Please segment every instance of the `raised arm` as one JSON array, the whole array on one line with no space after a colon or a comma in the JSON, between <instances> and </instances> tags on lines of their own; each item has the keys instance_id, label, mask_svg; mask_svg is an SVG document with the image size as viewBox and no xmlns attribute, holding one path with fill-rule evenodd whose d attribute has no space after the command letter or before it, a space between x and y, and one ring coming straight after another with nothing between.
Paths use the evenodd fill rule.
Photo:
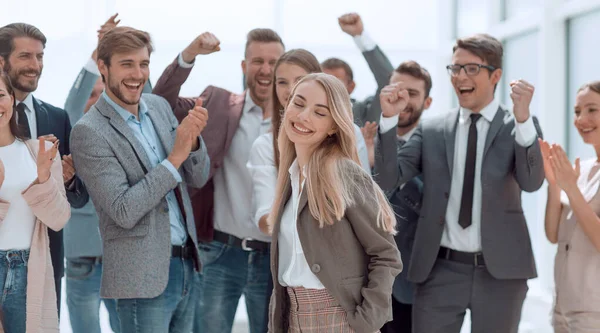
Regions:
<instances>
[{"instance_id":1,"label":"raised arm","mask_svg":"<svg viewBox=\"0 0 600 333\"><path fill-rule=\"evenodd\" d=\"M158 80L153 90L154 94L164 97L168 102L173 110L176 117L180 121L186 116L188 111L194 107L195 103L195 98L187 98L179 96L181 87L188 77L194 65L196 56L201 54L206 55L220 50L220 41L211 33L205 32L193 40L177 57L165 70ZM203 100L210 97L202 95Z\"/></svg>"},{"instance_id":2,"label":"raised arm","mask_svg":"<svg viewBox=\"0 0 600 333\"><path fill-rule=\"evenodd\" d=\"M550 147L548 143L539 139L543 159L545 175L548 182L547 204L545 214L545 231L547 238L552 244L556 244L558 241L558 230L562 212L562 205L560 200L561 188L557 185L550 159Z\"/></svg>"},{"instance_id":3,"label":"raised arm","mask_svg":"<svg viewBox=\"0 0 600 333\"><path fill-rule=\"evenodd\" d=\"M398 120L398 115L406 106L408 102L408 91L400 84L394 84L385 87L382 91L380 98L383 111L376 146L375 157L374 178L379 185L388 196L403 184L421 173L422 135L422 123L420 123L415 132L411 137L409 141L404 144L401 149L398 149L396 134L396 128Z\"/></svg>"},{"instance_id":4,"label":"raised arm","mask_svg":"<svg viewBox=\"0 0 600 333\"><path fill-rule=\"evenodd\" d=\"M377 83L377 88L374 96L371 102L367 103L365 112L362 116L362 122L379 122L381 113L381 105L379 99L379 95L381 91L389 82L390 76L394 69L391 63L387 57L379 47L368 35L365 31L363 22L359 14L351 13L342 16L338 19L341 29L348 34L353 37L356 44L361 51Z\"/></svg>"}]
</instances>

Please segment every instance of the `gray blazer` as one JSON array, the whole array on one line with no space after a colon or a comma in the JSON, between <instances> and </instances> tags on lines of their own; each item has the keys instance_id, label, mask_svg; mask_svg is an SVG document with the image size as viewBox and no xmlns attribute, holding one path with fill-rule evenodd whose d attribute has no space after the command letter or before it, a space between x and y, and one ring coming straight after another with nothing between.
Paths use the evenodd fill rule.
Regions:
<instances>
[{"instance_id":1,"label":"gray blazer","mask_svg":"<svg viewBox=\"0 0 600 333\"><path fill-rule=\"evenodd\" d=\"M75 126L72 133L72 153L76 169L87 186L98 213L103 246L103 269L101 289L101 298L155 298L164 291L168 282L170 260L171 256L170 225L166 195L177 187L181 192L188 235L197 247L197 239L192 210L186 186L202 187L206 183L210 164L205 145L201 139L201 148L191 154L179 170L184 181L179 184L167 168L160 164L152 168L143 148L123 119L104 99L100 99ZM172 151L178 123L168 103L162 97L143 93L142 98L148 107L148 113L167 153ZM199 268L198 255L194 250L197 268Z\"/></svg>"},{"instance_id":2,"label":"gray blazer","mask_svg":"<svg viewBox=\"0 0 600 333\"><path fill-rule=\"evenodd\" d=\"M87 200L84 206L79 208L72 207L71 212L71 217L64 229L64 237L63 239L66 258L90 257L97 257L102 256L102 248L98 225L99 227L98 217L94 206L91 200ZM78 120L82 118L84 114L84 109L90 97L99 76L83 68L82 68L75 80L66 100L64 108L70 119L71 124L76 124ZM148 80L144 88L144 92L151 92L151 87Z\"/></svg>"},{"instance_id":3,"label":"gray blazer","mask_svg":"<svg viewBox=\"0 0 600 333\"><path fill-rule=\"evenodd\" d=\"M377 46L374 50L363 52L363 54L373 74L378 86L375 95L369 97L362 101L353 100L353 107L354 121L358 126L363 127L366 121L375 122L379 123L381 112L381 107L379 97L381 91L389 82L390 76L394 69L389 60L382 50Z\"/></svg>"},{"instance_id":4,"label":"gray blazer","mask_svg":"<svg viewBox=\"0 0 600 333\"><path fill-rule=\"evenodd\" d=\"M537 276L529 234L521 204L521 191L533 192L540 188L544 179L542 156L537 139L530 147L524 148L516 143L513 132L515 127L514 119L510 112L500 108L492 122L485 143L481 177L482 187L482 203L481 232L482 246L487 268L492 276L498 279L525 279ZM375 160L375 176L380 178L377 183L388 193L419 174L423 176L423 193L422 206L408 272L408 279L418 284L426 280L437 258L445 222L445 216L451 186L455 136L459 112L455 111L427 119L422 119L418 128L409 141L397 152L396 131L392 130L379 135ZM533 120L540 138L542 134L535 116Z\"/></svg>"}]
</instances>

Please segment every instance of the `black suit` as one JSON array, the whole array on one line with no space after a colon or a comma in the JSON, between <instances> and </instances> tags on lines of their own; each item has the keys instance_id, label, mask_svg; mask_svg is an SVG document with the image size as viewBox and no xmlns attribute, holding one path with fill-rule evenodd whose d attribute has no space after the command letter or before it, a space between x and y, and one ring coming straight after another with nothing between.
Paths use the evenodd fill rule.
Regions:
<instances>
[{"instance_id":1,"label":"black suit","mask_svg":"<svg viewBox=\"0 0 600 333\"><path fill-rule=\"evenodd\" d=\"M68 115L63 109L58 108L39 100L34 97L33 102L36 119L37 137L52 134L59 140L59 152L61 156L70 154L70 139L71 126ZM57 308L60 314L61 292L61 280L64 275L64 259L63 236L62 230L57 232L48 229L51 257L54 272L55 284L57 295ZM83 207L89 198L87 191L80 180L76 177L73 181L74 182L66 192L67 198L72 207L77 208Z\"/></svg>"}]
</instances>

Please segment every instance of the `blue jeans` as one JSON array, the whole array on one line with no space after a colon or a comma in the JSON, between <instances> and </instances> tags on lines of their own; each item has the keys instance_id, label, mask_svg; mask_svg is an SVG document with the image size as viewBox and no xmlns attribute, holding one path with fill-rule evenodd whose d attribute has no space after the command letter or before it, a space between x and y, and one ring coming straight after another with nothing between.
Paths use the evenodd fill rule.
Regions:
<instances>
[{"instance_id":1,"label":"blue jeans","mask_svg":"<svg viewBox=\"0 0 600 333\"><path fill-rule=\"evenodd\" d=\"M10 333L25 333L26 329L26 299L27 277L27 264L29 257L29 250L10 250L6 251L0 251L0 285L2 288L2 293L0 301L0 314L2 317L2 326L5 332Z\"/></svg>"},{"instance_id":2,"label":"blue jeans","mask_svg":"<svg viewBox=\"0 0 600 333\"><path fill-rule=\"evenodd\" d=\"M67 260L66 271L66 284L67 302L71 325L73 333L101 333L99 314L99 310L101 301L100 295L100 291L102 268L102 263L92 258L73 258ZM116 301L109 299L102 299L108 311L111 329L116 333L120 333L120 326L116 309Z\"/></svg>"},{"instance_id":3,"label":"blue jeans","mask_svg":"<svg viewBox=\"0 0 600 333\"><path fill-rule=\"evenodd\" d=\"M266 333L268 322L265 315L268 307L268 296L271 292L268 286L271 278L270 267L270 251L246 251L240 248L214 241L213 242L200 244L200 257L203 265L202 273L198 275L197 284L199 298L196 308L194 327L194 333L226 333L231 332L239 300L242 294L245 296L246 305L248 313L250 333Z\"/></svg>"},{"instance_id":4,"label":"blue jeans","mask_svg":"<svg viewBox=\"0 0 600 333\"><path fill-rule=\"evenodd\" d=\"M157 297L150 299L117 299L117 310L121 325L121 332L152 333L188 333L192 330L196 296L194 278L196 274L192 259L185 259L173 257L170 263L168 284L163 293Z\"/></svg>"}]
</instances>

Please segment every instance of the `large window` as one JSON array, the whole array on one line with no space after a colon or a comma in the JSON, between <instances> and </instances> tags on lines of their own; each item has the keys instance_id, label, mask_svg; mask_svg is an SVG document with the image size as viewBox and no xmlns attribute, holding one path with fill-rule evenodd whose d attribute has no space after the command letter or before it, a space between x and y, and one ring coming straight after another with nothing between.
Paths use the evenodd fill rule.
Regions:
<instances>
[{"instance_id":1,"label":"large window","mask_svg":"<svg viewBox=\"0 0 600 333\"><path fill-rule=\"evenodd\" d=\"M577 157L588 158L595 156L593 148L589 145L584 144L573 125L573 107L575 100L576 93L580 86L592 80L600 80L600 59L597 54L600 54L600 44L597 43L598 32L600 31L600 11L596 11L571 19L568 23L568 89L567 93L568 99L568 104L565 109L568 115L566 124L568 136L568 142L569 154L572 159Z\"/></svg>"},{"instance_id":2,"label":"large window","mask_svg":"<svg viewBox=\"0 0 600 333\"><path fill-rule=\"evenodd\" d=\"M543 0L503 0L503 18L506 19L512 19L512 18L525 16L539 9L541 4Z\"/></svg>"},{"instance_id":3,"label":"large window","mask_svg":"<svg viewBox=\"0 0 600 333\"><path fill-rule=\"evenodd\" d=\"M456 7L456 31L457 37L464 37L473 34L487 31L490 23L489 20L489 8L491 4L489 1L473 0L457 0Z\"/></svg>"}]
</instances>

